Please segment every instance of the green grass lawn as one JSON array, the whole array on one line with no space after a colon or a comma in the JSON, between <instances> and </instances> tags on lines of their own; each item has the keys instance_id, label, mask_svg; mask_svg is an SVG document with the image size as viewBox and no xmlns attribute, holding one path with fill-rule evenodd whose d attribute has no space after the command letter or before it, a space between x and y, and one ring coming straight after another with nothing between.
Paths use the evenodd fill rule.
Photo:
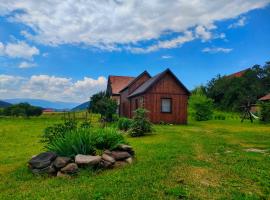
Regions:
<instances>
[{"instance_id":1,"label":"green grass lawn","mask_svg":"<svg viewBox=\"0 0 270 200\"><path fill-rule=\"evenodd\" d=\"M61 120L54 116L29 119L0 119L0 199L120 199L224 199L270 199L270 127L266 125L245 123L241 124L238 120L200 122L192 122L186 126L155 126L155 134L139 138L127 138L128 142L133 146L136 152L136 160L134 164L123 168L96 172L84 170L80 172L78 176L71 179L53 178L32 175L27 168L27 162L32 155L40 153L43 149L39 139L43 129L47 126ZM267 153L245 152L248 148L267 149Z\"/></svg>"}]
</instances>

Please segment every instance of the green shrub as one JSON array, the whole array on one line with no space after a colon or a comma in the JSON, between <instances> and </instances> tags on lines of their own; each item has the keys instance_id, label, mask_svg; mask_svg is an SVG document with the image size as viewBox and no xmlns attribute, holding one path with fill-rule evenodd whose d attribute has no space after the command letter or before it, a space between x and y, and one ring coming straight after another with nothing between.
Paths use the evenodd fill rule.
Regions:
<instances>
[{"instance_id":1,"label":"green shrub","mask_svg":"<svg viewBox=\"0 0 270 200\"><path fill-rule=\"evenodd\" d=\"M142 108L140 108L134 111L134 115L130 129L130 131L129 132L132 137L136 137L146 135L144 134L148 133L152 132L152 125L148 119L147 117L147 113L148 111Z\"/></svg>"},{"instance_id":2,"label":"green shrub","mask_svg":"<svg viewBox=\"0 0 270 200\"><path fill-rule=\"evenodd\" d=\"M192 95L189 100L189 104L191 111L191 116L197 121L206 121L211 119L213 114L213 100L208 98L201 92L197 91L196 93L192 94Z\"/></svg>"},{"instance_id":3,"label":"green shrub","mask_svg":"<svg viewBox=\"0 0 270 200\"><path fill-rule=\"evenodd\" d=\"M270 102L266 102L268 103L262 103L261 106L261 115L260 119L262 122L269 123L270 121Z\"/></svg>"},{"instance_id":4,"label":"green shrub","mask_svg":"<svg viewBox=\"0 0 270 200\"><path fill-rule=\"evenodd\" d=\"M226 119L225 115L221 114L216 114L214 117L215 120L225 120Z\"/></svg>"},{"instance_id":5,"label":"green shrub","mask_svg":"<svg viewBox=\"0 0 270 200\"><path fill-rule=\"evenodd\" d=\"M55 139L60 137L60 138L64 137L65 134L73 130L76 130L77 128L77 121L73 120L70 120L63 123L55 124L46 128L44 131L44 134L42 136L41 142L48 143L52 142Z\"/></svg>"},{"instance_id":6,"label":"green shrub","mask_svg":"<svg viewBox=\"0 0 270 200\"><path fill-rule=\"evenodd\" d=\"M117 103L115 100L111 99L109 95L105 92L100 92L98 93L93 95L90 100L90 109L93 113L97 113L101 114L102 121L107 122L111 122L115 119L114 118L117 108Z\"/></svg>"},{"instance_id":7,"label":"green shrub","mask_svg":"<svg viewBox=\"0 0 270 200\"><path fill-rule=\"evenodd\" d=\"M66 156L73 157L78 154L93 155L99 150L109 149L111 150L115 148L120 144L125 143L124 137L114 129L109 128L101 129L91 129L79 128L68 132L62 137L57 137L46 146L47 150L55 152L61 156Z\"/></svg>"},{"instance_id":8,"label":"green shrub","mask_svg":"<svg viewBox=\"0 0 270 200\"><path fill-rule=\"evenodd\" d=\"M117 126L118 124L118 129L124 131L128 131L130 129L132 122L132 120L127 118L119 118L118 122Z\"/></svg>"},{"instance_id":9,"label":"green shrub","mask_svg":"<svg viewBox=\"0 0 270 200\"><path fill-rule=\"evenodd\" d=\"M20 104L15 104L4 108L2 112L2 115L9 116L16 116L16 117L20 116L25 117L36 116L40 116L42 113L42 108L40 107L33 106L27 103L18 103Z\"/></svg>"}]
</instances>

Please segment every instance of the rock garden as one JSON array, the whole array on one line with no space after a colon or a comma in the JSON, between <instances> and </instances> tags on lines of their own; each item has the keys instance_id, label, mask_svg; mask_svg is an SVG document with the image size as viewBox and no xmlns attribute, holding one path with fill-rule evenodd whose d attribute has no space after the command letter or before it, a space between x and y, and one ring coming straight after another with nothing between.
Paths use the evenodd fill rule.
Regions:
<instances>
[{"instance_id":1,"label":"rock garden","mask_svg":"<svg viewBox=\"0 0 270 200\"><path fill-rule=\"evenodd\" d=\"M82 169L96 170L111 169L124 166L132 163L134 159L135 153L132 147L128 145L123 134L115 128L102 128L92 127L89 122L83 122L80 124L74 120L69 120L62 123L56 124L45 129L41 142L44 144L46 151L37 155L32 157L28 162L29 169L35 174L47 174L52 176L65 177L78 174L81 168Z\"/></svg>"},{"instance_id":2,"label":"rock garden","mask_svg":"<svg viewBox=\"0 0 270 200\"><path fill-rule=\"evenodd\" d=\"M38 155L29 160L28 165L31 170L34 174L46 174L54 176L63 177L67 177L71 175L75 175L79 172L79 168L89 169L110 169L127 165L127 164L131 164L134 158L134 151L131 146L123 144L119 144L115 149L111 151L109 150L105 150L102 155L88 155L78 154L74 157L59 156L53 152L45 152Z\"/></svg>"}]
</instances>

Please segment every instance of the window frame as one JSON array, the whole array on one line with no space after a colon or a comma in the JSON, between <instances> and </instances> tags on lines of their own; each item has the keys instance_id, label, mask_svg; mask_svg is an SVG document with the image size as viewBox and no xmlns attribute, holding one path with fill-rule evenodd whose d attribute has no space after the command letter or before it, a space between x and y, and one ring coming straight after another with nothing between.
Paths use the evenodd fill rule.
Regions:
<instances>
[{"instance_id":1,"label":"window frame","mask_svg":"<svg viewBox=\"0 0 270 200\"><path fill-rule=\"evenodd\" d=\"M162 97L160 101L161 102L160 105L160 112L163 113L172 113L172 105L173 101L172 103L172 98L164 97ZM162 101L165 100L170 100L170 111L169 112L163 111L163 110L162 107L163 109L162 105L163 107Z\"/></svg>"}]
</instances>

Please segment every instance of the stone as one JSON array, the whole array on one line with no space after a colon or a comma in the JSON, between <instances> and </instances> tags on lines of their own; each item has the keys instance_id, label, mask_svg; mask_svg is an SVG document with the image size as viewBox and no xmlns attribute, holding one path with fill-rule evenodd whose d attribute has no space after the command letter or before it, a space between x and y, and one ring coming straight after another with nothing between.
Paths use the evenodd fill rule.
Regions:
<instances>
[{"instance_id":1,"label":"stone","mask_svg":"<svg viewBox=\"0 0 270 200\"><path fill-rule=\"evenodd\" d=\"M62 173L67 174L74 174L78 172L78 167L76 163L70 163L68 164L63 168L60 170Z\"/></svg>"},{"instance_id":2,"label":"stone","mask_svg":"<svg viewBox=\"0 0 270 200\"><path fill-rule=\"evenodd\" d=\"M65 174L60 171L58 171L56 176L58 177L65 178L69 178L71 177L67 174Z\"/></svg>"},{"instance_id":3,"label":"stone","mask_svg":"<svg viewBox=\"0 0 270 200\"><path fill-rule=\"evenodd\" d=\"M120 160L124 160L132 156L127 152L123 151L112 151L111 155L116 161Z\"/></svg>"},{"instance_id":4,"label":"stone","mask_svg":"<svg viewBox=\"0 0 270 200\"><path fill-rule=\"evenodd\" d=\"M56 173L56 169L54 168L52 164L46 167L41 169L37 169L37 168L32 169L32 173L37 174L51 174L49 175L54 174Z\"/></svg>"},{"instance_id":5,"label":"stone","mask_svg":"<svg viewBox=\"0 0 270 200\"><path fill-rule=\"evenodd\" d=\"M93 166L98 165L101 160L101 156L97 156L85 155L79 154L75 156L75 163L77 163L79 165L89 166Z\"/></svg>"},{"instance_id":6,"label":"stone","mask_svg":"<svg viewBox=\"0 0 270 200\"><path fill-rule=\"evenodd\" d=\"M124 161L116 161L114 164L115 169L116 168L126 166L128 163Z\"/></svg>"},{"instance_id":7,"label":"stone","mask_svg":"<svg viewBox=\"0 0 270 200\"><path fill-rule=\"evenodd\" d=\"M64 167L69 163L71 162L71 158L67 157L58 157L54 160L53 164L55 167L59 169Z\"/></svg>"},{"instance_id":8,"label":"stone","mask_svg":"<svg viewBox=\"0 0 270 200\"><path fill-rule=\"evenodd\" d=\"M107 168L112 168L113 167L113 163L110 162L105 160L101 160L99 164L99 167L102 168L109 169Z\"/></svg>"},{"instance_id":9,"label":"stone","mask_svg":"<svg viewBox=\"0 0 270 200\"><path fill-rule=\"evenodd\" d=\"M34 157L28 162L31 167L31 168L38 169L43 169L49 166L51 163L57 156L55 153L51 152L45 152L43 153L42 153Z\"/></svg>"},{"instance_id":10,"label":"stone","mask_svg":"<svg viewBox=\"0 0 270 200\"><path fill-rule=\"evenodd\" d=\"M115 159L109 155L107 154L103 154L102 157L102 159L109 162L113 164L114 162L115 164Z\"/></svg>"},{"instance_id":11,"label":"stone","mask_svg":"<svg viewBox=\"0 0 270 200\"><path fill-rule=\"evenodd\" d=\"M128 145L124 144L119 144L121 145L117 145L119 146L115 149L121 151L126 151L133 156L135 155L135 153L132 147Z\"/></svg>"},{"instance_id":12,"label":"stone","mask_svg":"<svg viewBox=\"0 0 270 200\"><path fill-rule=\"evenodd\" d=\"M130 157L125 160L128 164L132 164L133 160L132 157Z\"/></svg>"},{"instance_id":13,"label":"stone","mask_svg":"<svg viewBox=\"0 0 270 200\"><path fill-rule=\"evenodd\" d=\"M118 145L117 149L125 151L133 150L131 146L125 144L121 144L119 145Z\"/></svg>"},{"instance_id":14,"label":"stone","mask_svg":"<svg viewBox=\"0 0 270 200\"><path fill-rule=\"evenodd\" d=\"M106 150L105 149L104 154L111 155L111 151L110 150Z\"/></svg>"}]
</instances>

